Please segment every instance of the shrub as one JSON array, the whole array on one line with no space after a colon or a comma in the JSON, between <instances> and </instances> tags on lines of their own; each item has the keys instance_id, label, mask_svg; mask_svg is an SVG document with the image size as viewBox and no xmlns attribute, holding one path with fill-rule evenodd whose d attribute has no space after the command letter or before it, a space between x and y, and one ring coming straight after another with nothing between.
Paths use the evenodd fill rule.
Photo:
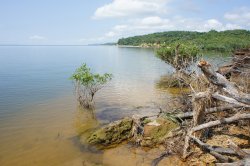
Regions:
<instances>
[{"instance_id":1,"label":"shrub","mask_svg":"<svg viewBox=\"0 0 250 166\"><path fill-rule=\"evenodd\" d=\"M198 54L200 51L200 50L196 45L192 44L170 44L172 45L167 45L162 47L157 50L157 52L156 56L160 58L162 60L174 67L176 70L185 69L190 66L192 62L194 62L197 58Z\"/></svg>"},{"instance_id":2,"label":"shrub","mask_svg":"<svg viewBox=\"0 0 250 166\"><path fill-rule=\"evenodd\" d=\"M71 78L74 82L76 92L77 96L77 100L79 101L80 105L86 108L90 108L93 107L93 103L94 95L95 95L97 91L104 87L106 83L112 79L112 74L110 74L106 73L102 75L98 74L91 73L90 68L88 68L86 64L83 64L83 65L79 67L71 77Z\"/></svg>"}]
</instances>

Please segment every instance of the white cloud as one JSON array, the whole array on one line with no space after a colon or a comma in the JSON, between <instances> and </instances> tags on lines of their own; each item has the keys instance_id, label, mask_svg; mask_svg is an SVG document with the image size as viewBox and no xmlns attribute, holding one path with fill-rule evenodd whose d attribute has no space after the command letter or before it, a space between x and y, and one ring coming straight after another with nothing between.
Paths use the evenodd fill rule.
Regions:
<instances>
[{"instance_id":1,"label":"white cloud","mask_svg":"<svg viewBox=\"0 0 250 166\"><path fill-rule=\"evenodd\" d=\"M116 25L113 29L116 31L122 31L127 29L129 27L126 25Z\"/></svg>"},{"instance_id":2,"label":"white cloud","mask_svg":"<svg viewBox=\"0 0 250 166\"><path fill-rule=\"evenodd\" d=\"M238 29L243 29L243 27L239 25L235 24L227 23L225 27L227 27L225 28L229 30Z\"/></svg>"},{"instance_id":3,"label":"white cloud","mask_svg":"<svg viewBox=\"0 0 250 166\"><path fill-rule=\"evenodd\" d=\"M206 32L212 30L222 31L225 30L250 28L250 8L243 7L233 11L225 13L223 18L223 14L219 17L213 17L208 19L198 18L192 18L187 15L183 17L178 15L176 15L176 11L173 11L170 15L169 11L173 9L172 5L173 0L111 0L113 1L103 6L98 8L95 12L93 18L97 19L125 17L121 22L122 24L116 25L109 30L100 37L103 41L112 40L114 41L120 38L125 37L165 31L174 31L178 30ZM182 0L182 5L184 12L200 12L200 9L197 5L194 0ZM189 4L186 10L185 6Z\"/></svg>"},{"instance_id":4,"label":"white cloud","mask_svg":"<svg viewBox=\"0 0 250 166\"><path fill-rule=\"evenodd\" d=\"M106 32L105 37L113 37L117 34L115 32L111 31L107 33Z\"/></svg>"},{"instance_id":5,"label":"white cloud","mask_svg":"<svg viewBox=\"0 0 250 166\"><path fill-rule=\"evenodd\" d=\"M230 12L225 13L224 18L228 21L233 23L238 24L242 26L249 26L250 28L250 8L245 7L241 7L241 8L236 9Z\"/></svg>"},{"instance_id":6,"label":"white cloud","mask_svg":"<svg viewBox=\"0 0 250 166\"><path fill-rule=\"evenodd\" d=\"M38 35L32 35L34 36L30 36L29 39L32 40L45 40L46 38L42 36Z\"/></svg>"},{"instance_id":7,"label":"white cloud","mask_svg":"<svg viewBox=\"0 0 250 166\"><path fill-rule=\"evenodd\" d=\"M163 25L168 22L168 20L164 20L157 16L153 16L151 17L147 17L141 20L141 24L143 25L154 26L159 26Z\"/></svg>"},{"instance_id":8,"label":"white cloud","mask_svg":"<svg viewBox=\"0 0 250 166\"><path fill-rule=\"evenodd\" d=\"M222 23L215 19L211 19L207 20L204 22L204 26L203 27L204 31L211 30L212 29L219 30L223 30L224 28L224 27Z\"/></svg>"},{"instance_id":9,"label":"white cloud","mask_svg":"<svg viewBox=\"0 0 250 166\"><path fill-rule=\"evenodd\" d=\"M240 29L241 27L240 25L227 23L225 24L214 18L208 19L209 20L195 19L190 19L177 16L170 19L162 18L158 16L152 16L150 17L146 17L142 19L133 19L128 21L128 24L117 25L112 28L109 33L104 34L105 38L113 38L111 37L117 38L145 34L164 31L171 31L178 30L195 31L204 32L209 31L213 29L219 31L233 29Z\"/></svg>"},{"instance_id":10,"label":"white cloud","mask_svg":"<svg viewBox=\"0 0 250 166\"><path fill-rule=\"evenodd\" d=\"M113 0L112 2L101 7L97 8L97 9L94 14L93 18L97 19L108 18L120 17L131 16L146 15L160 13L165 13L167 8L166 5L170 0Z\"/></svg>"}]
</instances>

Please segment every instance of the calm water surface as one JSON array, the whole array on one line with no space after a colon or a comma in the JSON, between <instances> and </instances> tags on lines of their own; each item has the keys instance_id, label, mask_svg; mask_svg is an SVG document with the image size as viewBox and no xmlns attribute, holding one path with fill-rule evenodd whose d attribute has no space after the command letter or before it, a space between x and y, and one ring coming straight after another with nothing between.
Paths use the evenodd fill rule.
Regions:
<instances>
[{"instance_id":1,"label":"calm water surface","mask_svg":"<svg viewBox=\"0 0 250 166\"><path fill-rule=\"evenodd\" d=\"M166 94L156 88L155 83L162 76L173 70L170 67L158 59L154 55L154 51L150 49L132 48L120 48L113 46L36 46L19 46L15 47L1 46L0 49L0 165L5 166L10 166L14 165L23 166L33 165L40 166L44 165L48 166L65 165L83 165L89 163L105 164L106 158L114 158L116 154L105 158L107 154L93 150L86 146L80 146L79 142L77 138L77 133L92 126L108 122L132 114L136 107L140 106L151 105L155 102L161 102ZM90 68L95 72L102 73L106 72L114 74L114 79L103 89L96 96L96 109L93 114L79 109L74 97L72 83L69 79L70 75L83 63L87 63Z\"/></svg>"}]
</instances>

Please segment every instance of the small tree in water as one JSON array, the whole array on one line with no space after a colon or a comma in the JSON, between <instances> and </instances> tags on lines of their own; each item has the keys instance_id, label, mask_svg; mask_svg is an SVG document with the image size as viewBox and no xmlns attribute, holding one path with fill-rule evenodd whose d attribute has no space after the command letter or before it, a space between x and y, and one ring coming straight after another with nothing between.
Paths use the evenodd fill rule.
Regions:
<instances>
[{"instance_id":1,"label":"small tree in water","mask_svg":"<svg viewBox=\"0 0 250 166\"><path fill-rule=\"evenodd\" d=\"M88 68L86 64L81 65L70 78L74 81L77 98L78 102L79 100L80 105L86 108L90 108L93 107L93 101L95 93L99 90L104 87L106 83L112 79L112 74L110 74L106 73L102 75L98 74L91 73L90 68Z\"/></svg>"}]
</instances>

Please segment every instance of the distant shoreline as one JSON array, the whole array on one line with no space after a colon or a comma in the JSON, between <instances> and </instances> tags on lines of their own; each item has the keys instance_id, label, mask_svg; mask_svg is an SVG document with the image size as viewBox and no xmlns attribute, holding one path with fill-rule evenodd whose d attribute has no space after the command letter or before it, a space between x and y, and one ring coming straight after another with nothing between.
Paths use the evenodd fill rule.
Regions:
<instances>
[{"instance_id":1,"label":"distant shoreline","mask_svg":"<svg viewBox=\"0 0 250 166\"><path fill-rule=\"evenodd\" d=\"M133 48L143 48L141 46L137 46L129 45L115 45L119 47L123 47L130 48L130 47Z\"/></svg>"},{"instance_id":2,"label":"distant shoreline","mask_svg":"<svg viewBox=\"0 0 250 166\"><path fill-rule=\"evenodd\" d=\"M153 47L145 47L141 46L125 45L120 45L116 44L112 45L100 44L96 44L80 45L15 45L9 44L11 45L0 45L0 47L6 47L4 46L11 47L24 47L22 46L26 47L30 47L29 46L33 47L38 46L44 47L49 46L53 47L54 46L64 46L68 47L73 46L79 47L84 46L114 46L122 48L155 48Z\"/></svg>"},{"instance_id":3,"label":"distant shoreline","mask_svg":"<svg viewBox=\"0 0 250 166\"><path fill-rule=\"evenodd\" d=\"M12 44L8 45L0 45L1 46L90 46L88 45L19 45Z\"/></svg>"}]
</instances>

